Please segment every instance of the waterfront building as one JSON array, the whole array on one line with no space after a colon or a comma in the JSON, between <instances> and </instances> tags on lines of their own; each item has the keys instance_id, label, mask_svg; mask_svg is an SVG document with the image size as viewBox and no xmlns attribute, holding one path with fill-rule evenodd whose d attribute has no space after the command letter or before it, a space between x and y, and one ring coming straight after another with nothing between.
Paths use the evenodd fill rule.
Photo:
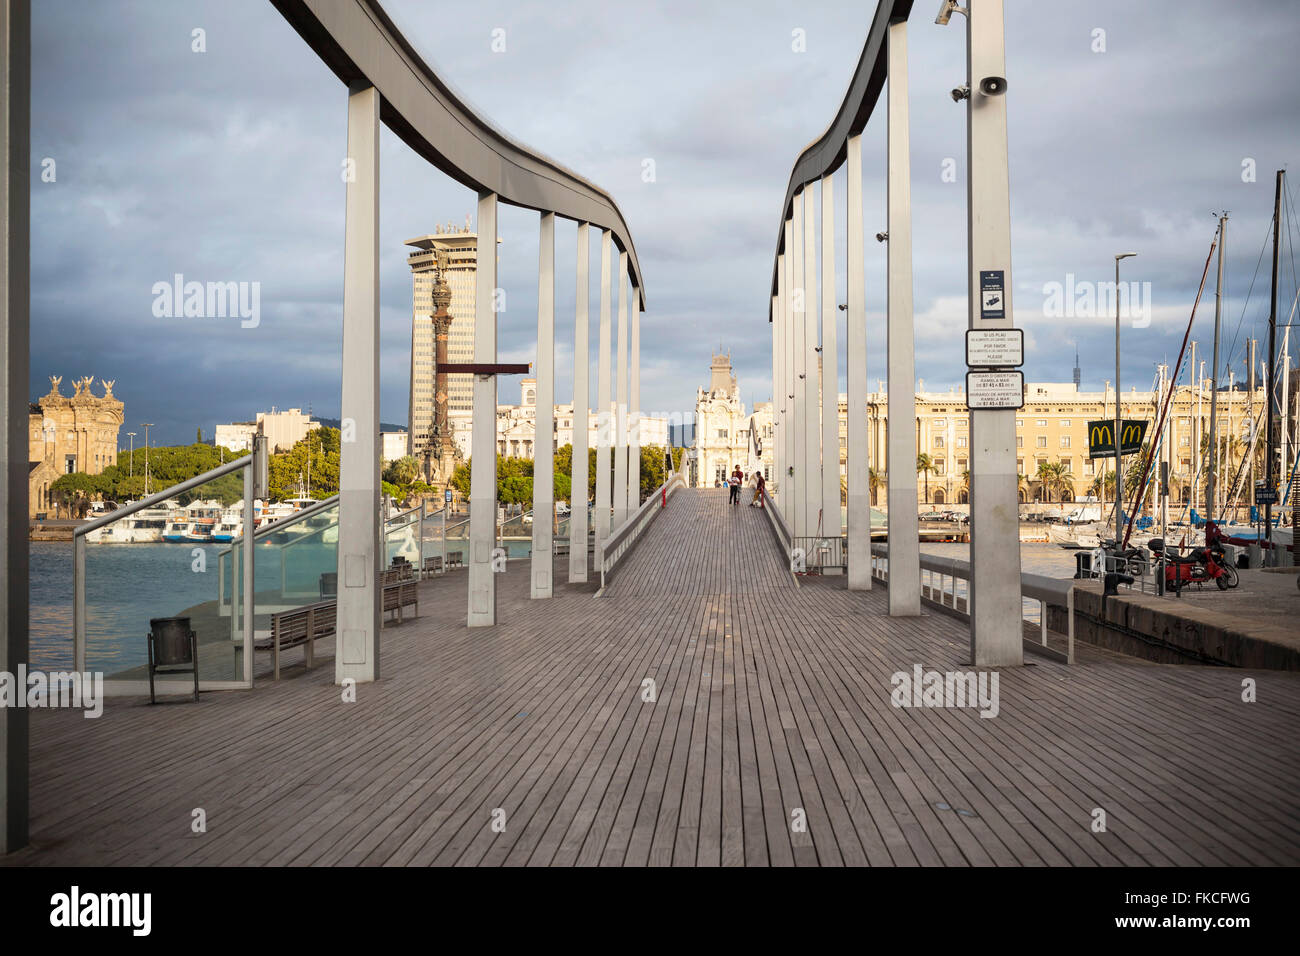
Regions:
<instances>
[{"instance_id":1,"label":"waterfront building","mask_svg":"<svg viewBox=\"0 0 1300 956\"><path fill-rule=\"evenodd\" d=\"M1115 469L1113 459L1090 459L1088 422L1114 418L1115 390L1084 391L1075 383L1044 382L1025 385L1025 404L1016 417L1017 474L1021 475L1020 500L1027 503L1038 501L1068 502L1096 496L1098 477ZM918 504L967 505L970 435L964 389L959 386L943 391L926 391L922 380L916 393L917 455L928 454L932 470L918 477ZM1210 389L1178 385L1170 410L1170 501L1178 506L1193 502L1193 483L1200 498L1204 493L1205 468L1197 466L1209 446ZM1228 461L1220 464L1221 488L1228 495L1250 444L1252 416L1257 419L1264 410L1264 389L1224 388L1218 394L1218 428ZM883 477L889 468L887 454L888 402L884 382L868 395L868 441L871 466ZM1122 418L1151 421L1151 435L1160 409L1155 391L1131 388L1122 395ZM839 395L840 475L847 475L847 396ZM1037 477L1043 464L1060 465L1063 476L1057 488L1044 488ZM887 489L883 482L872 493L873 506L887 506ZM1250 488L1243 488L1242 503L1249 504ZM1134 456L1125 456L1126 471L1135 462Z\"/></svg>"},{"instance_id":2,"label":"waterfront building","mask_svg":"<svg viewBox=\"0 0 1300 956\"><path fill-rule=\"evenodd\" d=\"M252 450L255 438L261 435L267 436L269 450L273 453L288 451L311 431L320 427L320 423L297 407L282 411L273 406L271 412L258 412L254 421L217 424L214 430L214 444L232 451L247 452Z\"/></svg>"},{"instance_id":3,"label":"waterfront building","mask_svg":"<svg viewBox=\"0 0 1300 956\"><path fill-rule=\"evenodd\" d=\"M74 380L74 396L68 397L60 392L61 376L50 376L50 392L29 406L29 517L53 510L50 486L60 475L79 472L94 476L117 462L119 432L124 420L124 404L112 394L113 380L100 380L104 393L99 397L92 392L93 375Z\"/></svg>"},{"instance_id":4,"label":"waterfront building","mask_svg":"<svg viewBox=\"0 0 1300 956\"><path fill-rule=\"evenodd\" d=\"M409 439L408 431L402 430L381 432L381 466L385 466L391 462L408 455Z\"/></svg>"},{"instance_id":5,"label":"waterfront building","mask_svg":"<svg viewBox=\"0 0 1300 956\"><path fill-rule=\"evenodd\" d=\"M252 450L254 440L258 433L258 425L255 421L217 424L214 431L214 444L231 451L242 452L248 452Z\"/></svg>"},{"instance_id":6,"label":"waterfront building","mask_svg":"<svg viewBox=\"0 0 1300 956\"><path fill-rule=\"evenodd\" d=\"M757 436L765 479L771 481L773 462L771 402L756 403L752 415L747 412L728 354L716 354L712 357L709 387L697 389L694 430L695 448L694 482L696 487L714 487L719 481L725 481L737 464L748 473L751 463L751 443Z\"/></svg>"},{"instance_id":7,"label":"waterfront building","mask_svg":"<svg viewBox=\"0 0 1300 956\"><path fill-rule=\"evenodd\" d=\"M536 379L526 378L520 382L520 403L513 405L498 405L496 427L498 453L501 457L534 459L536 444ZM553 405L553 450L573 443L573 402ZM664 417L643 415L640 419L640 446L666 445L668 440L668 420ZM460 457L466 460L470 457L470 414L449 413ZM597 435L596 414L588 410L588 449L596 449Z\"/></svg>"}]
</instances>

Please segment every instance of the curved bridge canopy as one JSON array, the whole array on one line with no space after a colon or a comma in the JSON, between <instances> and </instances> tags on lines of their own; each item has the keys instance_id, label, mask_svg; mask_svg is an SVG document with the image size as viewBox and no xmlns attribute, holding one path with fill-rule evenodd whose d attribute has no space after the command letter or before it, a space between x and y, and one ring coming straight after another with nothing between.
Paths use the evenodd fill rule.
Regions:
<instances>
[{"instance_id":1,"label":"curved bridge canopy","mask_svg":"<svg viewBox=\"0 0 1300 956\"><path fill-rule=\"evenodd\" d=\"M636 284L641 308L645 310L645 287L631 234L619 208L608 193L549 158L513 140L469 107L429 66L396 27L377 0L272 0L273 4L316 53L347 84L366 83L375 87L381 98L381 120L420 156L455 180L476 191L495 193L504 202L609 229L617 246L628 255L629 270Z\"/></svg>"},{"instance_id":2,"label":"curved bridge canopy","mask_svg":"<svg viewBox=\"0 0 1300 956\"><path fill-rule=\"evenodd\" d=\"M778 292L777 257L784 252L784 224L793 215L793 199L796 192L808 183L821 178L839 167L846 159L848 139L865 128L886 80L887 70L887 32L890 23L907 20L914 0L883 0L878 5L865 45L843 101L835 117L822 134L801 152L794 164L783 203L772 267L771 296Z\"/></svg>"}]
</instances>

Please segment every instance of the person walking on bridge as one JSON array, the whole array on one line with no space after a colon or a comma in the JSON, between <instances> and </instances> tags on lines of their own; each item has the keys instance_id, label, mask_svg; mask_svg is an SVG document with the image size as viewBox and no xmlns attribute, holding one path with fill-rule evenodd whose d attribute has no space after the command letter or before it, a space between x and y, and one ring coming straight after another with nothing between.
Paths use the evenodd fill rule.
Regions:
<instances>
[{"instance_id":1,"label":"person walking on bridge","mask_svg":"<svg viewBox=\"0 0 1300 956\"><path fill-rule=\"evenodd\" d=\"M729 504L734 505L738 504L739 500L740 487L743 481L743 473L738 464L734 468L729 480Z\"/></svg>"},{"instance_id":2,"label":"person walking on bridge","mask_svg":"<svg viewBox=\"0 0 1300 956\"><path fill-rule=\"evenodd\" d=\"M754 507L764 508L763 497L765 490L765 479L762 470L758 470L753 475L755 487L754 494L749 506Z\"/></svg>"}]
</instances>

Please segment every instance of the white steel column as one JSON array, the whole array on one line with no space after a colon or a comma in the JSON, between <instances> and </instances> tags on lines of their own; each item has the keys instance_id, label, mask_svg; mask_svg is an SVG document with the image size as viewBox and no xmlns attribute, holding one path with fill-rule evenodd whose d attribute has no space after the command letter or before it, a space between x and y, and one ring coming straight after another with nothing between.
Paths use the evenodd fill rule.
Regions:
<instances>
[{"instance_id":1,"label":"white steel column","mask_svg":"<svg viewBox=\"0 0 1300 956\"><path fill-rule=\"evenodd\" d=\"M379 577L385 563L381 527L379 400L379 138L380 96L374 87L358 81L349 87L347 149L353 175L346 183L341 407L342 435L339 476L336 635L336 682L349 678L362 683L378 679L382 606Z\"/></svg>"},{"instance_id":2,"label":"white steel column","mask_svg":"<svg viewBox=\"0 0 1300 956\"><path fill-rule=\"evenodd\" d=\"M609 230L601 230L601 295L598 348L596 497L593 509L596 534L596 562L599 567L603 557L603 549L611 530L611 437L612 433L610 383L611 359L611 272L612 238Z\"/></svg>"},{"instance_id":3,"label":"white steel column","mask_svg":"<svg viewBox=\"0 0 1300 956\"><path fill-rule=\"evenodd\" d=\"M847 356L847 469L848 589L853 590L870 590L872 586L870 559L870 496L869 475L871 462L867 429L867 368L863 213L862 202L861 133L847 139L846 173L847 233L846 240L847 278L846 346Z\"/></svg>"},{"instance_id":4,"label":"white steel column","mask_svg":"<svg viewBox=\"0 0 1300 956\"><path fill-rule=\"evenodd\" d=\"M627 430L628 408L628 314L627 291L629 280L627 273L627 252L620 252L617 271L618 291L617 368L616 382L617 386L613 445L614 451L613 518L611 527L615 530L622 527L628 516L628 434Z\"/></svg>"},{"instance_id":5,"label":"white steel column","mask_svg":"<svg viewBox=\"0 0 1300 956\"><path fill-rule=\"evenodd\" d=\"M983 95L978 88L981 77L1005 77L1003 0L972 0L968 4L968 173L968 281L971 328L1012 328L1014 314L1011 263L1006 95ZM974 666L1002 666L1023 664L1022 602L1015 433L1016 410L970 412L971 532L972 576L969 608L971 657ZM1003 319L982 319L980 273L989 269L1003 272Z\"/></svg>"},{"instance_id":6,"label":"white steel column","mask_svg":"<svg viewBox=\"0 0 1300 956\"><path fill-rule=\"evenodd\" d=\"M917 496L913 305L912 252L910 201L910 143L908 113L906 22L897 22L888 27L888 268L887 368L888 372L887 480L888 484L888 595L890 616L910 616L920 614L919 530Z\"/></svg>"},{"instance_id":7,"label":"white steel column","mask_svg":"<svg viewBox=\"0 0 1300 956\"><path fill-rule=\"evenodd\" d=\"M798 190L793 197L789 252L787 258L790 274L790 309L793 321L792 331L794 363L792 432L794 440L793 464L795 469L794 498L785 513L793 536L802 537L809 533L806 518L809 476L806 469L805 386L807 372L806 317L802 260L803 256L802 230L803 226L803 190Z\"/></svg>"},{"instance_id":8,"label":"white steel column","mask_svg":"<svg viewBox=\"0 0 1300 956\"><path fill-rule=\"evenodd\" d=\"M788 423L789 395L788 344L788 316L786 310L788 291L786 276L785 254L781 253L777 259L777 285L776 308L773 319L778 359L775 393L777 429L775 434L776 444L776 458L771 493L778 506L784 510L790 484L787 478L787 472L790 461L790 437Z\"/></svg>"},{"instance_id":9,"label":"white steel column","mask_svg":"<svg viewBox=\"0 0 1300 956\"><path fill-rule=\"evenodd\" d=\"M554 368L555 214L546 212L541 214L540 223L534 458L532 547L530 596L535 599L552 597L554 501Z\"/></svg>"},{"instance_id":10,"label":"white steel column","mask_svg":"<svg viewBox=\"0 0 1300 956\"><path fill-rule=\"evenodd\" d=\"M29 454L28 415L30 364L30 178L31 12L28 0L0 0L0 219L3 226L0 253L0 399L3 418L0 446L0 544L4 552L0 599L0 671L14 676L29 665ZM29 709L22 707L0 706L0 856L19 850L29 842ZM16 694L25 695L28 689L20 684Z\"/></svg>"},{"instance_id":11,"label":"white steel column","mask_svg":"<svg viewBox=\"0 0 1300 956\"><path fill-rule=\"evenodd\" d=\"M468 627L495 625L496 592L492 553L496 546L497 477L496 472L496 434L497 380L495 375L474 375L472 400L469 591ZM493 192L479 193L477 216L478 237L477 246L474 363L494 365L497 361L497 318L494 308L495 290L497 286L497 196Z\"/></svg>"},{"instance_id":12,"label":"white steel column","mask_svg":"<svg viewBox=\"0 0 1300 956\"><path fill-rule=\"evenodd\" d=\"M577 226L577 273L573 386L572 451L570 479L571 483L571 507L569 519L569 583L587 582L588 574L588 516L589 460L588 445L589 373L589 272L590 256L589 243L590 225L584 222Z\"/></svg>"},{"instance_id":13,"label":"white steel column","mask_svg":"<svg viewBox=\"0 0 1300 956\"><path fill-rule=\"evenodd\" d=\"M775 500L777 494L778 480L782 461L781 448L782 430L780 394L780 349L779 294L774 294L771 298L772 374L772 382L771 393L773 430L771 446L773 461L771 480L767 482L768 495ZM777 272L779 285L780 260L778 256Z\"/></svg>"},{"instance_id":14,"label":"white steel column","mask_svg":"<svg viewBox=\"0 0 1300 956\"><path fill-rule=\"evenodd\" d=\"M818 356L818 296L816 262L816 234L814 194L811 183L806 186L803 207L804 224L803 233L802 277L805 324L805 353L806 373L804 381L804 418L801 426L805 432L804 470L806 475L805 514L806 535L812 536L821 533L820 511L821 507L820 400L820 380Z\"/></svg>"},{"instance_id":15,"label":"white steel column","mask_svg":"<svg viewBox=\"0 0 1300 956\"><path fill-rule=\"evenodd\" d=\"M629 516L640 507L640 464L641 458L639 368L640 354L640 290L633 284L631 294L631 327L629 373L628 437L629 441L627 479Z\"/></svg>"},{"instance_id":16,"label":"white steel column","mask_svg":"<svg viewBox=\"0 0 1300 956\"><path fill-rule=\"evenodd\" d=\"M839 537L842 531L839 454L838 401L837 291L835 272L833 193L832 174L827 174L821 181L821 201L822 217L821 230L822 250L821 285L822 359L821 400L822 533L831 537Z\"/></svg>"}]
</instances>

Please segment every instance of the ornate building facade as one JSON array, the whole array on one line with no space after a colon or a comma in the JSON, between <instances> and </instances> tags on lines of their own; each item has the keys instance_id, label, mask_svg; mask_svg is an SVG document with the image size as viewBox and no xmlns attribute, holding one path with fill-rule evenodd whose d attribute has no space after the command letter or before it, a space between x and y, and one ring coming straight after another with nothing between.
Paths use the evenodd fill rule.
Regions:
<instances>
[{"instance_id":1,"label":"ornate building facade","mask_svg":"<svg viewBox=\"0 0 1300 956\"><path fill-rule=\"evenodd\" d=\"M752 415L746 410L731 363L729 354L716 354L712 357L709 387L697 389L695 416L695 483L697 487L713 487L724 480L738 464L747 474L754 468L756 456L761 461L766 479L771 481L772 457L772 424L771 403L756 403Z\"/></svg>"},{"instance_id":2,"label":"ornate building facade","mask_svg":"<svg viewBox=\"0 0 1300 956\"><path fill-rule=\"evenodd\" d=\"M124 420L124 404L112 394L113 380L100 380L105 394L96 397L91 388L94 378L89 376L74 381L74 393L70 398L60 392L61 376L50 376L50 392L29 406L29 502L30 516L54 510L49 486L62 475L77 472L94 475L117 462L119 432Z\"/></svg>"}]
</instances>

